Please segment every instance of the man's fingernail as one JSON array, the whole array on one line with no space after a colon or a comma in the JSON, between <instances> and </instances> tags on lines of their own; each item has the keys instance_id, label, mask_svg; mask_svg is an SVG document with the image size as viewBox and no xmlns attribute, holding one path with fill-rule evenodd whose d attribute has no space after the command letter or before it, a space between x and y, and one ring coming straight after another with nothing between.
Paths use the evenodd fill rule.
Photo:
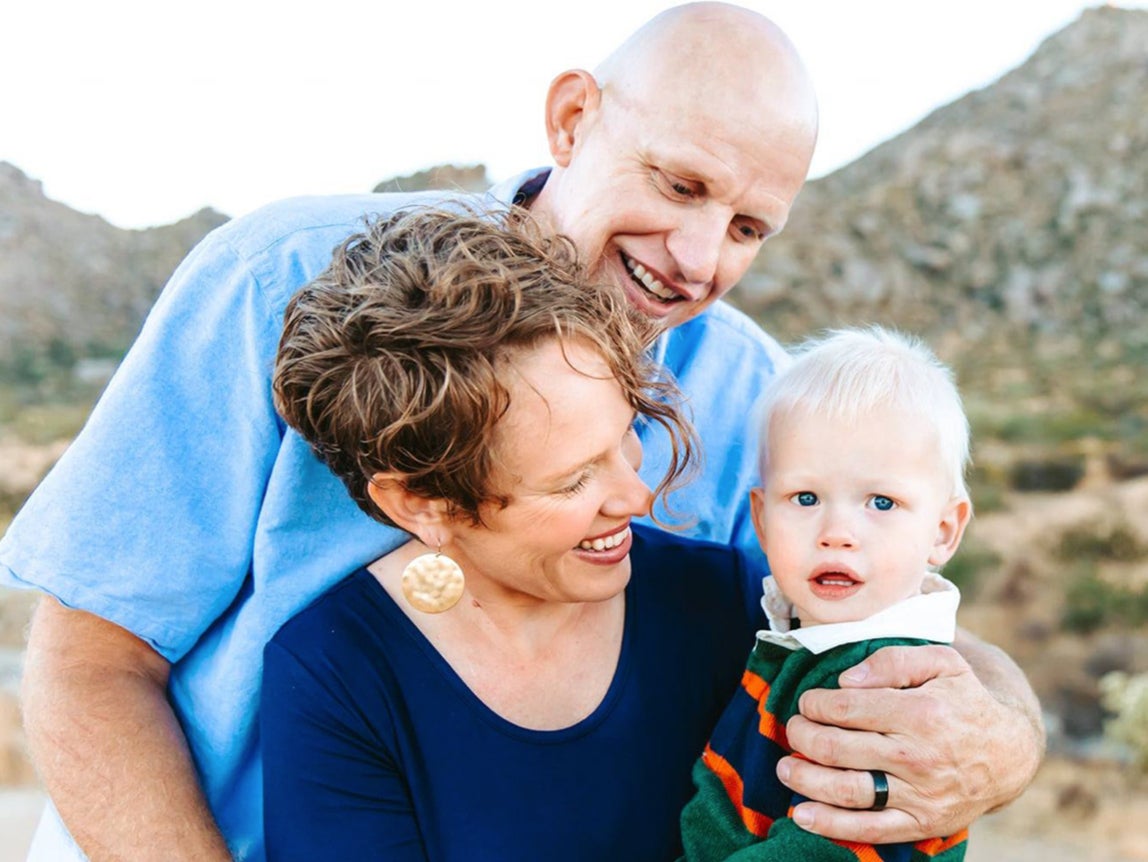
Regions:
<instances>
[{"instance_id":1,"label":"man's fingernail","mask_svg":"<svg viewBox=\"0 0 1148 862\"><path fill-rule=\"evenodd\" d=\"M807 829L812 826L814 819L813 815L805 808L799 807L794 810L793 818L795 823L800 827Z\"/></svg>"},{"instance_id":2,"label":"man's fingernail","mask_svg":"<svg viewBox=\"0 0 1148 862\"><path fill-rule=\"evenodd\" d=\"M791 765L785 761L781 761L777 767L777 775L783 782L787 782L790 778L792 769Z\"/></svg>"},{"instance_id":3,"label":"man's fingernail","mask_svg":"<svg viewBox=\"0 0 1148 862\"><path fill-rule=\"evenodd\" d=\"M852 683L859 683L864 681L869 674L868 668L864 665L858 665L846 671L842 674L842 680Z\"/></svg>"}]
</instances>

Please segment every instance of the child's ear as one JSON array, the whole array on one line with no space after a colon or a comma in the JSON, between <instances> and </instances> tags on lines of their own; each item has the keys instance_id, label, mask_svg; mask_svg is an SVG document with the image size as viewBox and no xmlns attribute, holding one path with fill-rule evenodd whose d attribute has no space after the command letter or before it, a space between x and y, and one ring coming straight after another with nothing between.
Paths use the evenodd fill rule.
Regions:
<instances>
[{"instance_id":1,"label":"child's ear","mask_svg":"<svg viewBox=\"0 0 1148 862\"><path fill-rule=\"evenodd\" d=\"M928 560L929 564L935 566L942 566L954 555L959 546L972 514L972 504L966 496L952 499L942 514L933 548Z\"/></svg>"},{"instance_id":2,"label":"child's ear","mask_svg":"<svg viewBox=\"0 0 1148 862\"><path fill-rule=\"evenodd\" d=\"M750 490L751 515L753 526L763 553L767 553L767 538L765 528L765 509L766 505L764 493L764 489L759 486Z\"/></svg>"},{"instance_id":3,"label":"child's ear","mask_svg":"<svg viewBox=\"0 0 1148 862\"><path fill-rule=\"evenodd\" d=\"M432 532L437 535L448 526L447 505L442 499L422 497L410 491L401 477L396 474L376 473L368 483L367 493L376 506L403 530L421 538L425 533ZM435 542L427 543L433 546ZM441 537L437 542L442 543Z\"/></svg>"}]
</instances>

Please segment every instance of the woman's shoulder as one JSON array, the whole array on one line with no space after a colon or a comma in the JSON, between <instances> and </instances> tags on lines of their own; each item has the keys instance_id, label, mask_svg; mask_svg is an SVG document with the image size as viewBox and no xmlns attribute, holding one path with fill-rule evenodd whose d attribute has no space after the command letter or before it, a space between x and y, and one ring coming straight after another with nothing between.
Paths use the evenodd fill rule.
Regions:
<instances>
[{"instance_id":1,"label":"woman's shoulder","mask_svg":"<svg viewBox=\"0 0 1148 862\"><path fill-rule=\"evenodd\" d=\"M272 644L298 654L318 648L329 649L334 645L350 642L352 647L362 647L360 641L378 630L377 622L387 615L385 603L380 601L381 588L367 569L363 568L352 573L329 588L283 624L270 640Z\"/></svg>"}]
</instances>

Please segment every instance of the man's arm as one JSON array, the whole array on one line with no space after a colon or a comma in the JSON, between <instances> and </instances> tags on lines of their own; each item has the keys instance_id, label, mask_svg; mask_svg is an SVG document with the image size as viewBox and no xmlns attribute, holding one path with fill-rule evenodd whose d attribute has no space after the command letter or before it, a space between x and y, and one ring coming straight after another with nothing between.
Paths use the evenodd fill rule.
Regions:
<instances>
[{"instance_id":1,"label":"man's arm","mask_svg":"<svg viewBox=\"0 0 1148 862\"><path fill-rule=\"evenodd\" d=\"M778 765L778 776L792 790L822 802L807 802L794 809L794 820L804 828L832 838L874 843L911 841L959 832L977 817L1015 799L1033 779L1044 752L1044 736L1039 703L1021 670L1001 651L961 631L953 648L938 646L884 649L840 676L841 689L807 691L800 700L801 714L788 721L787 732L792 748L811 759L785 758ZM880 813L862 810L873 801L873 781L867 769L882 769L889 774L889 807Z\"/></svg>"},{"instance_id":2,"label":"man's arm","mask_svg":"<svg viewBox=\"0 0 1148 862\"><path fill-rule=\"evenodd\" d=\"M165 695L170 665L147 644L113 623L83 611L68 610L51 598L42 599L35 613L29 637L22 688L25 730L34 763L65 825L92 862L107 860L230 860L230 855L201 792L183 734Z\"/></svg>"}]
</instances>

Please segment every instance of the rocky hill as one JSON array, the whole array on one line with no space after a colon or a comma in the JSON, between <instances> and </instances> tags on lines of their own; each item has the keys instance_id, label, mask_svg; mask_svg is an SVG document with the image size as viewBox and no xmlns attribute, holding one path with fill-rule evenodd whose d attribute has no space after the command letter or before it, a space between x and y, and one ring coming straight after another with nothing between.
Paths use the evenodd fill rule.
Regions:
<instances>
[{"instance_id":1,"label":"rocky hill","mask_svg":"<svg viewBox=\"0 0 1148 862\"><path fill-rule=\"evenodd\" d=\"M189 249L207 232L227 219L207 208L175 224L138 231L121 230L95 215L82 214L45 197L40 184L9 164L0 162L0 369L9 376L34 375L41 363L67 364L76 358L118 356L130 343L165 280Z\"/></svg>"},{"instance_id":2,"label":"rocky hill","mask_svg":"<svg viewBox=\"0 0 1148 862\"><path fill-rule=\"evenodd\" d=\"M475 193L484 191L491 186L485 165L477 164L468 166L440 165L408 175L391 178L380 183L372 190L377 193L402 192L413 192L437 189L451 189Z\"/></svg>"},{"instance_id":3,"label":"rocky hill","mask_svg":"<svg viewBox=\"0 0 1148 862\"><path fill-rule=\"evenodd\" d=\"M1028 61L993 84L936 111L918 125L841 170L806 186L784 233L769 243L734 299L760 317L770 329L790 339L827 324L873 320L891 322L935 336L958 334L966 347L993 336L1080 336L1089 345L1110 340L1141 349L1148 340L1148 233L1144 229L1148 204L1148 78L1148 12L1104 7L1086 11L1076 22L1045 41Z\"/></svg>"},{"instance_id":4,"label":"rocky hill","mask_svg":"<svg viewBox=\"0 0 1148 862\"><path fill-rule=\"evenodd\" d=\"M95 215L82 214L44 196L41 183L25 175L18 167L0 161L0 380L33 381L49 368L67 367L84 358L118 358L131 342L164 282L193 245L228 217L206 208L175 224L143 230L121 230ZM442 166L381 182L375 191L455 188L479 192L489 186L485 165L462 167Z\"/></svg>"},{"instance_id":5,"label":"rocky hill","mask_svg":"<svg viewBox=\"0 0 1148 862\"><path fill-rule=\"evenodd\" d=\"M1103 422L1129 415L1118 435L1148 440L1148 385L1137 387L1135 370L1148 364L1148 237L1142 227L1148 202L1148 162L1141 155L1148 144L1148 12L1099 7L1048 39L1027 62L997 82L934 112L920 124L830 176L808 183L785 233L771 241L731 299L758 317L766 328L788 342L825 325L876 320L924 333L962 373L962 383L990 398L1016 394L1013 378L997 371L1024 366L1026 398L1062 398L1061 413L1084 412ZM172 226L126 232L45 198L39 184L10 165L0 164L0 377L32 373L40 360L66 365L76 357L117 355L130 341L164 280L191 244L225 217L208 209ZM479 189L488 185L484 166L434 168L381 183L376 189L443 187ZM1068 359L1077 358L1085 379L1059 387Z\"/></svg>"}]
</instances>

